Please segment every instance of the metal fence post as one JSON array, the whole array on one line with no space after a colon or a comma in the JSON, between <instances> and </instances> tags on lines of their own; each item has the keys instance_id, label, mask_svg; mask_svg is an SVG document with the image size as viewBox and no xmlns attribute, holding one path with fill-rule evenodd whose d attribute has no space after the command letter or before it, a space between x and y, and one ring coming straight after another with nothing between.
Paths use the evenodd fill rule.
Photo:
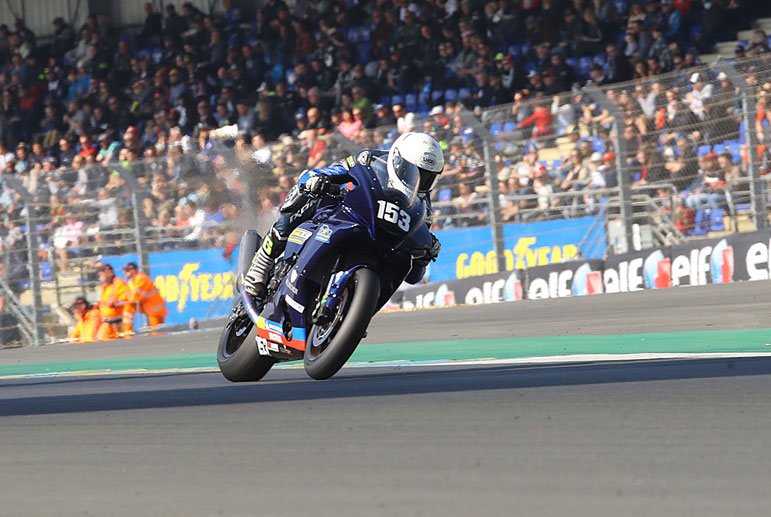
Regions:
<instances>
[{"instance_id":1,"label":"metal fence post","mask_svg":"<svg viewBox=\"0 0 771 517\"><path fill-rule=\"evenodd\" d=\"M136 248L139 268L148 274L150 273L150 267L145 239L144 224L142 211L140 206L139 191L139 185L135 175L130 168L119 166L120 173L125 178L131 194L132 211L134 222L134 231L136 242Z\"/></svg>"},{"instance_id":2,"label":"metal fence post","mask_svg":"<svg viewBox=\"0 0 771 517\"><path fill-rule=\"evenodd\" d=\"M472 128L474 132L482 140L486 177L488 185L488 204L490 212L490 223L494 249L496 253L498 272L506 271L505 245L499 197L497 173L492 144L493 136L485 125L475 116L463 107L457 112L464 124Z\"/></svg>"},{"instance_id":3,"label":"metal fence post","mask_svg":"<svg viewBox=\"0 0 771 517\"><path fill-rule=\"evenodd\" d=\"M716 66L718 70L726 74L728 79L739 91L742 109L742 118L745 124L746 140L748 147L748 176L750 180L750 196L755 227L759 230L768 226L766 207L765 191L763 181L760 175L760 168L756 154L758 147L757 135L755 131L755 118L757 111L755 93L752 87L746 83L742 74L737 70L733 64L726 62L719 62Z\"/></svg>"},{"instance_id":4,"label":"metal fence post","mask_svg":"<svg viewBox=\"0 0 771 517\"><path fill-rule=\"evenodd\" d=\"M633 207L631 187L631 176L627 173L624 159L627 154L627 150L622 135L624 124L623 114L619 108L609 100L603 91L596 84L588 84L582 89L591 99L603 109L608 111L613 118L613 124L611 130L611 138L615 145L615 156L620 202L620 208L624 231L625 251L633 251Z\"/></svg>"},{"instance_id":5,"label":"metal fence post","mask_svg":"<svg viewBox=\"0 0 771 517\"><path fill-rule=\"evenodd\" d=\"M33 345L39 345L43 344L45 332L43 327L42 314L43 310L42 297L41 277L37 243L38 239L38 235L33 216L33 196L17 178L8 176L6 179L7 183L23 198L25 206L25 223L27 226L26 238L28 250L28 265L30 276L30 286L33 297Z\"/></svg>"}]
</instances>

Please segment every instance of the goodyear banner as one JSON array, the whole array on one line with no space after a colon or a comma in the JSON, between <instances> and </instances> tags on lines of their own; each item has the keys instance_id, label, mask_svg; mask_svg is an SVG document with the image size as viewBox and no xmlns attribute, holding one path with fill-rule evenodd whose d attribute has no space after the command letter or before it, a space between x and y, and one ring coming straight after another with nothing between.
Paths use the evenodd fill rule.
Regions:
<instances>
[{"instance_id":1,"label":"goodyear banner","mask_svg":"<svg viewBox=\"0 0 771 517\"><path fill-rule=\"evenodd\" d=\"M225 316L230 312L232 300L235 296L235 272L237 253L232 254L232 260L227 260L223 257L221 248L197 251L172 251L151 253L148 258L150 266L151 277L167 304L169 313L166 323L173 324L187 324L191 318L202 320ZM126 262L136 261L136 255L126 255L114 257L104 257L102 261L113 265L118 276Z\"/></svg>"},{"instance_id":2,"label":"goodyear banner","mask_svg":"<svg viewBox=\"0 0 771 517\"><path fill-rule=\"evenodd\" d=\"M524 223L516 223L508 224L503 227L505 250L506 270L510 271L562 263L574 260L580 255L589 259L599 259L604 255L606 238L602 224L594 228L596 235L591 239L603 243L590 253L585 250L579 250L580 244L595 222L593 217ZM442 245L442 251L437 261L431 265L428 275L430 282L437 282L469 278L498 273L498 266L491 235L490 227L438 230L436 234Z\"/></svg>"}]
</instances>

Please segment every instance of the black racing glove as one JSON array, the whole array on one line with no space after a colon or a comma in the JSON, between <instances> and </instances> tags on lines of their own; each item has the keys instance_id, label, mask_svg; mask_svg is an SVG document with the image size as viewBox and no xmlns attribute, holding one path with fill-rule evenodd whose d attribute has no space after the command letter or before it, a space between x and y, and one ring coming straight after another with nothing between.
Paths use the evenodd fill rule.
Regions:
<instances>
[{"instance_id":1,"label":"black racing glove","mask_svg":"<svg viewBox=\"0 0 771 517\"><path fill-rule=\"evenodd\" d=\"M435 261L438 257L441 250L441 245L440 241L436 238L434 234L431 234L432 242L430 248L426 249L425 255L419 258L414 259L416 263L421 266L427 266L430 262Z\"/></svg>"},{"instance_id":2,"label":"black racing glove","mask_svg":"<svg viewBox=\"0 0 771 517\"><path fill-rule=\"evenodd\" d=\"M314 176L308 179L303 186L305 191L310 194L315 196L319 196L325 193L330 183L328 176L324 175L317 175L319 176Z\"/></svg>"}]
</instances>

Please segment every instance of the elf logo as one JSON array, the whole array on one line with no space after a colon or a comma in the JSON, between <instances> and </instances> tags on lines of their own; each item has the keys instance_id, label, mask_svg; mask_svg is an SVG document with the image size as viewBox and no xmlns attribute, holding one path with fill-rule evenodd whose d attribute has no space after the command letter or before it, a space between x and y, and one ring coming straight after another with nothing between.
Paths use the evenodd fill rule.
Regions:
<instances>
[{"instance_id":1,"label":"elf logo","mask_svg":"<svg viewBox=\"0 0 771 517\"><path fill-rule=\"evenodd\" d=\"M687 254L673 256L671 270L672 286L689 285L699 286L703 285L733 282L734 270L734 250L724 238L713 247L709 245L693 249Z\"/></svg>"},{"instance_id":2,"label":"elf logo","mask_svg":"<svg viewBox=\"0 0 771 517\"><path fill-rule=\"evenodd\" d=\"M665 288L670 286L669 261L660 250L654 250L649 255L619 262L615 267L606 267L603 273L603 281L606 293L631 292L655 288Z\"/></svg>"}]
</instances>

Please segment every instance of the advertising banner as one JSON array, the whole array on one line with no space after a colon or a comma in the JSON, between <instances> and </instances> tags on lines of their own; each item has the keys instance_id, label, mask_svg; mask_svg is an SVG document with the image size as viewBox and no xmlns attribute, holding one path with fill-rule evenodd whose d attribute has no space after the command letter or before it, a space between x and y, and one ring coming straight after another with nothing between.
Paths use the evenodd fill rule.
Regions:
<instances>
[{"instance_id":1,"label":"advertising banner","mask_svg":"<svg viewBox=\"0 0 771 517\"><path fill-rule=\"evenodd\" d=\"M767 280L771 279L771 230L745 234L738 234L733 236L728 240L733 250L734 281L744 281Z\"/></svg>"},{"instance_id":2,"label":"advertising banner","mask_svg":"<svg viewBox=\"0 0 771 517\"><path fill-rule=\"evenodd\" d=\"M603 290L602 280L603 260L592 260L588 261L576 261L527 269L526 298L531 299L540 299L561 298L575 296L602 294Z\"/></svg>"},{"instance_id":3,"label":"advertising banner","mask_svg":"<svg viewBox=\"0 0 771 517\"><path fill-rule=\"evenodd\" d=\"M734 281L734 271L733 248L729 245L728 240L724 239L706 239L679 244L671 247L671 262L672 286L698 286L716 283L729 283Z\"/></svg>"},{"instance_id":4,"label":"advertising banner","mask_svg":"<svg viewBox=\"0 0 771 517\"><path fill-rule=\"evenodd\" d=\"M604 260L603 283L605 293L633 292L645 289L669 288L671 284L669 271L670 267L670 249L666 247L658 249L647 250L611 256Z\"/></svg>"},{"instance_id":5,"label":"advertising banner","mask_svg":"<svg viewBox=\"0 0 771 517\"><path fill-rule=\"evenodd\" d=\"M506 267L507 271L522 269L561 263L576 259L581 253L580 244L595 222L593 217L509 224L503 226ZM428 275L430 282L442 282L450 280L471 278L499 272L489 227L477 227L440 230L435 232L442 245L442 251L437 261L431 265ZM604 244L593 251L591 256L583 257L590 259L600 259L606 251ZM605 243L604 227L600 225L595 228L597 240Z\"/></svg>"},{"instance_id":6,"label":"advertising banner","mask_svg":"<svg viewBox=\"0 0 771 517\"><path fill-rule=\"evenodd\" d=\"M443 307L461 304L474 305L523 300L523 291L522 272L513 271L498 274L444 282L427 284L406 288L395 293L391 300L390 306L408 309L435 307Z\"/></svg>"},{"instance_id":7,"label":"advertising banner","mask_svg":"<svg viewBox=\"0 0 771 517\"><path fill-rule=\"evenodd\" d=\"M771 279L771 229L716 239L699 240L662 248L611 256L603 260L566 260L571 244L555 245L547 251L539 252L536 244L544 244L540 237L518 237L525 248L523 262L513 271L483 275L475 274L487 270L487 259L480 251L481 265L474 262L473 272L461 267L456 271L468 276L402 289L393 296L390 305L408 309L466 304L472 305L531 299L542 299L624 292L692 285ZM220 249L197 251L173 251L150 253L149 258L151 276L169 307L168 324L187 324L191 318L202 320L228 315L235 292L235 253L230 260L224 258ZM104 257L103 262L111 263L119 275L126 262L138 260L135 255ZM488 232L488 228L445 230L461 233L462 239ZM544 229L538 222L531 225L510 225ZM470 260L469 254L456 253L456 257ZM475 246L471 240L465 242L464 246ZM558 255L559 262L550 263Z\"/></svg>"}]
</instances>

